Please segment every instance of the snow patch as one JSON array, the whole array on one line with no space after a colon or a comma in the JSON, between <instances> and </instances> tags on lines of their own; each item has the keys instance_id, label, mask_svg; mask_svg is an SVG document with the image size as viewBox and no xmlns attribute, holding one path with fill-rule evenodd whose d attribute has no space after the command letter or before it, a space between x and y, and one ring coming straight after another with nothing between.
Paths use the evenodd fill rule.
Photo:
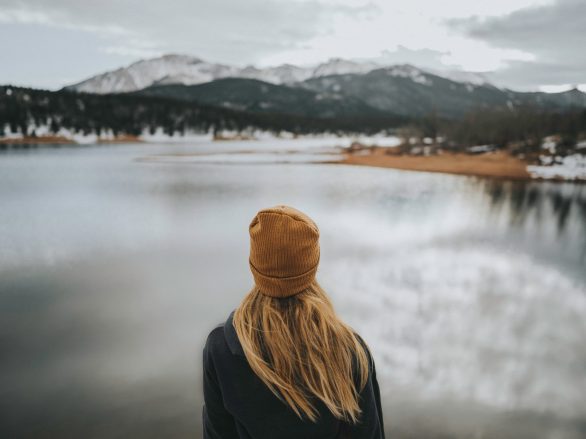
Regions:
<instances>
[{"instance_id":1,"label":"snow patch","mask_svg":"<svg viewBox=\"0 0 586 439\"><path fill-rule=\"evenodd\" d=\"M550 156L541 156L540 158L542 165L537 165L527 166L527 169L533 178L553 179L576 180L586 180L586 155L580 154L575 154L564 157L556 157L555 159Z\"/></svg>"},{"instance_id":2,"label":"snow patch","mask_svg":"<svg viewBox=\"0 0 586 439\"><path fill-rule=\"evenodd\" d=\"M392 76L408 78L417 83L429 86L433 85L433 83L423 71L413 66L409 65L399 65L387 69L387 73Z\"/></svg>"}]
</instances>

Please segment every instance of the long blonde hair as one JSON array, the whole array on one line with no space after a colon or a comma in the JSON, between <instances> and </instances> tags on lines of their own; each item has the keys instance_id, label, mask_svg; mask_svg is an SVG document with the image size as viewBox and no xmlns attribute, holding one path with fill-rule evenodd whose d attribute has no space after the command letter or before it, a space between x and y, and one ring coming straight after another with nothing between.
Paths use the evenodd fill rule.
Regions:
<instances>
[{"instance_id":1,"label":"long blonde hair","mask_svg":"<svg viewBox=\"0 0 586 439\"><path fill-rule=\"evenodd\" d=\"M339 319L328 296L316 280L302 292L288 298L276 298L265 296L255 287L245 297L234 313L233 322L237 334L251 368L276 396L290 406L297 416L303 419L302 413L313 422L317 422L318 412L311 400L312 396L320 399L336 418L356 423L360 415L359 396L368 379L369 370L368 347L364 341L360 340L352 328ZM355 388L358 377L359 388Z\"/></svg>"}]
</instances>

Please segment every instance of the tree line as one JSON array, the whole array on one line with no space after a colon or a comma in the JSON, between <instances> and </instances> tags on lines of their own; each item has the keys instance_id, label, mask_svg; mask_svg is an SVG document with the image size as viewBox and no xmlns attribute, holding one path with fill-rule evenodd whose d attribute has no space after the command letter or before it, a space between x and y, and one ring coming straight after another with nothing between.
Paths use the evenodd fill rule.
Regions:
<instances>
[{"instance_id":1,"label":"tree line","mask_svg":"<svg viewBox=\"0 0 586 439\"><path fill-rule=\"evenodd\" d=\"M463 118L455 120L443 119L435 113L431 113L407 126L421 136L435 139L439 138L443 139L443 146L455 149L463 149L476 145L491 145L498 149L511 149L515 152L523 153L540 151L545 136L558 136L557 152L561 153L574 150L577 143L586 139L586 108L575 107L563 110L553 109L531 105L524 105L511 108L488 108L476 109L467 113Z\"/></svg>"},{"instance_id":2,"label":"tree line","mask_svg":"<svg viewBox=\"0 0 586 439\"><path fill-rule=\"evenodd\" d=\"M558 153L573 151L577 142L586 139L586 108L572 107L563 110L527 105L511 107L478 108L457 119L447 119L433 111L417 119L390 115L386 117L320 118L278 113L253 113L160 97L143 96L131 94L110 94L102 95L72 92L64 90L56 92L18 87L0 86L0 137L14 132L27 136L34 135L34 127L47 126L50 132L57 134L62 128L81 134L139 135L145 132L155 133L159 128L169 135L183 134L189 131L218 133L227 130L241 133L256 129L275 133L312 134L326 133L349 134L399 133L405 137L430 138L445 148L460 150L476 145L488 145L521 153L539 152L544 136L558 135Z\"/></svg>"},{"instance_id":3,"label":"tree line","mask_svg":"<svg viewBox=\"0 0 586 439\"><path fill-rule=\"evenodd\" d=\"M406 122L405 117L395 116L372 118L318 118L278 113L253 113L159 97L141 96L129 94L109 94L103 95L80 93L63 90L54 92L20 87L2 86L0 90L0 136L10 133L19 133L25 136L35 135L30 127L47 126L52 133L58 133L61 128L82 134L101 134L108 132L118 135L139 135L146 131L152 133L160 129L168 135L182 134L189 130L200 132L220 132L224 130L240 132L257 129L274 133L287 132L297 134L330 133L376 133L394 128Z\"/></svg>"}]
</instances>

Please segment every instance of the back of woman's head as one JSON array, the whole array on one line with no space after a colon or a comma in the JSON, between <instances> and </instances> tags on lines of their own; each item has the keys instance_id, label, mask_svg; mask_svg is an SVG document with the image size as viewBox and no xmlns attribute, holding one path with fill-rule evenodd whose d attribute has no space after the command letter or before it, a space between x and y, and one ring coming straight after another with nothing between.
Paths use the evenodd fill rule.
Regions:
<instances>
[{"instance_id":1,"label":"back of woman's head","mask_svg":"<svg viewBox=\"0 0 586 439\"><path fill-rule=\"evenodd\" d=\"M369 364L367 348L350 326L339 319L328 296L315 278L319 261L319 228L307 215L289 206L280 205L259 211L250 224L251 248L249 263L255 280L255 285L236 310L233 317L233 323L251 369L256 373L275 395L284 401L301 418L305 416L312 421L317 421L318 412L315 406L316 398L322 401L335 417L356 423L360 415L359 394L368 380Z\"/></svg>"}]
</instances>

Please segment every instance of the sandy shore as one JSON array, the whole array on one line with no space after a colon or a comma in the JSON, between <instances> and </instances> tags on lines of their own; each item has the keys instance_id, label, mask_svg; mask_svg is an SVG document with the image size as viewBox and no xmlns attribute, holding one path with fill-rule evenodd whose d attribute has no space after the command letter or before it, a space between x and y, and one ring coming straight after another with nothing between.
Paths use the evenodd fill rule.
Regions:
<instances>
[{"instance_id":1,"label":"sandy shore","mask_svg":"<svg viewBox=\"0 0 586 439\"><path fill-rule=\"evenodd\" d=\"M435 172L510 179L528 180L532 178L528 171L526 163L504 152L496 152L473 155L467 154L443 153L439 155L425 156L420 156L385 154L388 148L375 147L370 149L364 149L357 152L344 152L344 159L335 163L399 169L406 170Z\"/></svg>"}]
</instances>

